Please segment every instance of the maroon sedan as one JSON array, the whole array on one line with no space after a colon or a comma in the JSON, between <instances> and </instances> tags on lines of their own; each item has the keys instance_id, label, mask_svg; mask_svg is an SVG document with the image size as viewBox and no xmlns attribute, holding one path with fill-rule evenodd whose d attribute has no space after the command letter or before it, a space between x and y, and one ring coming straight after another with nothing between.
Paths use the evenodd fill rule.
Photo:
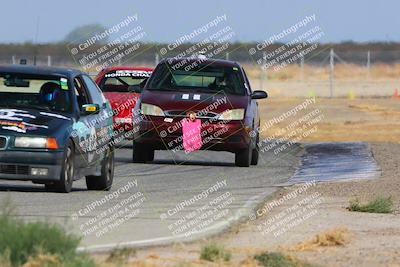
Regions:
<instances>
[{"instance_id":1,"label":"maroon sedan","mask_svg":"<svg viewBox=\"0 0 400 267\"><path fill-rule=\"evenodd\" d=\"M201 58L172 58L161 61L157 66L142 91L134 112L135 119L138 123L138 130L135 134L133 143L134 151L134 162L145 162L154 160L154 150L183 150L192 152L189 147L203 150L226 151L235 153L235 166L247 167L258 163L258 134L254 134L260 123L260 119L256 99L267 98L267 93L263 91L252 91L249 81L243 68L237 62ZM191 122L195 125L200 125L199 129L189 127ZM188 139L191 133L187 131L192 131L194 138ZM200 140L200 146L196 140Z\"/></svg>"}]
</instances>

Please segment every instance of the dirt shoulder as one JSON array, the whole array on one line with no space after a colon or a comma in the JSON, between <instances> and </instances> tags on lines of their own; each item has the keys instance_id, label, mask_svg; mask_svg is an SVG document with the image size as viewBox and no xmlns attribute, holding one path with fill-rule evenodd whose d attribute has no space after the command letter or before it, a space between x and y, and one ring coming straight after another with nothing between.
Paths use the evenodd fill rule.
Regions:
<instances>
[{"instance_id":1,"label":"dirt shoulder","mask_svg":"<svg viewBox=\"0 0 400 267\"><path fill-rule=\"evenodd\" d=\"M400 216L399 212L400 202L400 181L399 177L400 145L387 143L373 143L371 147L375 158L382 169L382 176L377 179L366 181L325 183L317 184L295 199L289 200L279 207L272 209L268 215L261 217L238 229L236 233L231 233L218 241L235 250L239 248L243 251L279 251L320 266L400 266ZM322 202L315 208L316 214L304 220L294 227L290 227L283 233L277 236L274 231L264 235L259 226L269 218L273 218L287 209L296 205L303 199L316 193L320 195ZM350 232L347 237L348 242L343 246L324 247L322 246L310 251L295 251L296 244L312 239L317 234L323 233L332 229L346 229ZM350 200L357 198L362 202L384 196L391 196L394 200L396 211L392 214L379 214L351 212L346 209ZM284 196L300 187L296 186L281 192Z\"/></svg>"},{"instance_id":2,"label":"dirt shoulder","mask_svg":"<svg viewBox=\"0 0 400 267\"><path fill-rule=\"evenodd\" d=\"M246 260L257 254L265 252L278 252L318 266L400 266L400 180L398 176L400 157L400 145L389 143L372 143L371 148L375 158L382 169L381 177L371 180L328 183L318 183L307 188L300 193L294 198L287 200L286 196L299 189L300 185L283 189L274 200L286 199L281 204L272 208L266 213L259 216L255 219L235 227L228 232L216 237L188 244L176 244L171 246L151 248L136 251L136 255L128 266L256 266ZM361 201L366 201L383 196L393 196L396 211L392 214L379 214L351 212L346 209L350 200L357 198ZM223 246L233 254L230 262L222 265L214 264L199 259L201 248L210 243L215 243ZM334 246L324 246L320 244L311 247L303 246L299 249L298 244L310 241L318 234L324 233L333 229L346 229L345 244ZM295 213L306 207L306 212L302 212L299 220L292 219L288 221L288 211ZM274 201L270 200L260 207L260 215L263 208ZM274 225L278 226L273 230ZM308 198L308 202L303 201Z\"/></svg>"}]
</instances>

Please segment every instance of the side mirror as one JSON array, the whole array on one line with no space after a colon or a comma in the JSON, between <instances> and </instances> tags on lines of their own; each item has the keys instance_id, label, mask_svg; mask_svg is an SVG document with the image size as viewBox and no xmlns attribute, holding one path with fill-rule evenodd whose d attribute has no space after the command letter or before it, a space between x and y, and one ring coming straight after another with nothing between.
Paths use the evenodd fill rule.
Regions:
<instances>
[{"instance_id":1,"label":"side mirror","mask_svg":"<svg viewBox=\"0 0 400 267\"><path fill-rule=\"evenodd\" d=\"M99 112L100 108L98 104L84 104L86 105L82 105L81 112L84 115L94 114Z\"/></svg>"},{"instance_id":2,"label":"side mirror","mask_svg":"<svg viewBox=\"0 0 400 267\"><path fill-rule=\"evenodd\" d=\"M251 95L251 99L263 99L268 97L268 96L267 92L259 90L255 90L257 91L253 91L253 93Z\"/></svg>"},{"instance_id":3,"label":"side mirror","mask_svg":"<svg viewBox=\"0 0 400 267\"><path fill-rule=\"evenodd\" d=\"M129 92L140 93L142 92L142 87L141 89L140 85L132 85L128 87L128 90Z\"/></svg>"}]
</instances>

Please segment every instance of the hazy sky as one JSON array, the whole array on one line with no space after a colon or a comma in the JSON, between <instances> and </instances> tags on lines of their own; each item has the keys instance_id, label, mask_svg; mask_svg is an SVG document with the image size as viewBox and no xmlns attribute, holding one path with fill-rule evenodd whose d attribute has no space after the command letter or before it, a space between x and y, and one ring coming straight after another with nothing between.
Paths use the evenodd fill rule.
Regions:
<instances>
[{"instance_id":1,"label":"hazy sky","mask_svg":"<svg viewBox=\"0 0 400 267\"><path fill-rule=\"evenodd\" d=\"M266 1L256 0L217 0L187 1L170 0L164 1L104 0L67 0L63 1L49 0L5 0L1 2L0 31L0 42L19 42L32 41L35 37L37 17L40 17L38 41L42 43L62 40L69 31L78 26L91 23L98 23L108 26L115 24L128 15L137 14L139 18L138 22L147 33L146 41L170 42L185 33L189 33L218 15L226 14L228 18L227 24L235 31L235 41L261 41L276 33L280 32L308 15L316 14L316 22L324 32L323 42L337 42L350 40L363 42L370 41L400 41L400 1L392 0L359 0L355 1L347 0L321 1L293 0Z\"/></svg>"}]
</instances>

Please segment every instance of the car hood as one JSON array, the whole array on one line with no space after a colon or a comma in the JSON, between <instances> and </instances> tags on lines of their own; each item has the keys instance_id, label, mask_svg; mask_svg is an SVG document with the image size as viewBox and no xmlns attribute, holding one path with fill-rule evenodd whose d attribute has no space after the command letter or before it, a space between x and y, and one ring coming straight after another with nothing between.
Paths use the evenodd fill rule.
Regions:
<instances>
[{"instance_id":1,"label":"car hood","mask_svg":"<svg viewBox=\"0 0 400 267\"><path fill-rule=\"evenodd\" d=\"M61 131L65 132L64 129L71 126L73 122L72 119L61 114L48 111L44 111L22 108L0 108L0 134L9 135L23 135L46 136L55 136L57 131Z\"/></svg>"},{"instance_id":2,"label":"car hood","mask_svg":"<svg viewBox=\"0 0 400 267\"><path fill-rule=\"evenodd\" d=\"M130 93L110 92L105 92L104 95L109 101L113 110L118 112L117 116L126 116L130 114L132 114L132 109L134 108L137 101L139 97L139 94L135 93Z\"/></svg>"},{"instance_id":3,"label":"car hood","mask_svg":"<svg viewBox=\"0 0 400 267\"><path fill-rule=\"evenodd\" d=\"M246 109L249 100L249 96L242 96L222 94L204 93L196 93L180 91L178 92L164 91L166 92L146 90L142 93L141 102L158 106L165 111L173 110L194 111L198 111L206 109L210 112L221 113L229 109L236 109L241 108Z\"/></svg>"}]
</instances>

